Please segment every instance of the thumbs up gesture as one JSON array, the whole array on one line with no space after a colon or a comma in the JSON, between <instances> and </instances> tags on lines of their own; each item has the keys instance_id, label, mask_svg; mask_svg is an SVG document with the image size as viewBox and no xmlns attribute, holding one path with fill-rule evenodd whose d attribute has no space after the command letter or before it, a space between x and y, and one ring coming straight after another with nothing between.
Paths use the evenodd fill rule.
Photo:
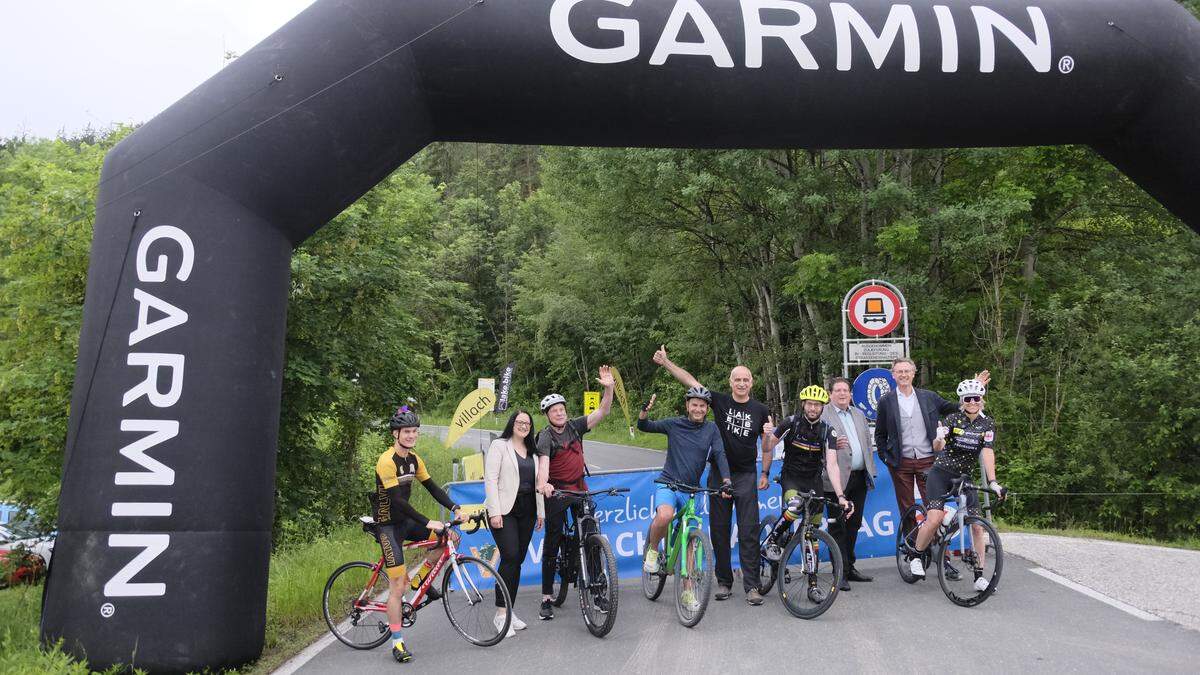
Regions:
<instances>
[{"instance_id":1,"label":"thumbs up gesture","mask_svg":"<svg viewBox=\"0 0 1200 675\"><path fill-rule=\"evenodd\" d=\"M775 426L773 420L773 416L769 415L766 422L763 425L763 434L769 436L774 436Z\"/></svg>"}]
</instances>

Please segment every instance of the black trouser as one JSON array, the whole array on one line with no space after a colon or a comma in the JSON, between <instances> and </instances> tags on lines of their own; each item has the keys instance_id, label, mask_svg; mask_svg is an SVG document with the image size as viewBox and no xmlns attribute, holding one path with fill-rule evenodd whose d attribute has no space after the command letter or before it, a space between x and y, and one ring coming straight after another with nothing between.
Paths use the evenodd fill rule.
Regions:
<instances>
[{"instance_id":1,"label":"black trouser","mask_svg":"<svg viewBox=\"0 0 1200 675\"><path fill-rule=\"evenodd\" d=\"M714 548L716 567L715 571L718 584L731 587L733 582L730 541L733 510L737 509L739 559L742 571L744 590L748 591L759 587L759 544L758 535L759 507L757 491L757 472L753 470L747 472L733 472L731 476L734 497L729 499L714 495L709 496L710 522L710 531ZM719 475L714 472L710 474L710 487L717 488L721 482Z\"/></svg>"},{"instance_id":2,"label":"black trouser","mask_svg":"<svg viewBox=\"0 0 1200 675\"><path fill-rule=\"evenodd\" d=\"M520 570L526 555L536 521L537 515L536 499L533 492L518 495L511 510L502 516L503 528L492 529L492 534L500 553L500 561L498 573L508 590L510 599L514 605L520 580ZM498 608L504 605L498 585L495 604Z\"/></svg>"},{"instance_id":3,"label":"black trouser","mask_svg":"<svg viewBox=\"0 0 1200 675\"><path fill-rule=\"evenodd\" d=\"M566 521L568 505L575 513L577 518L581 512L578 504L564 499L546 499L545 503L546 519L541 562L542 572L542 594L547 595L552 595L554 591L554 580L557 569L557 557L562 540L563 528Z\"/></svg>"},{"instance_id":4,"label":"black trouser","mask_svg":"<svg viewBox=\"0 0 1200 675\"><path fill-rule=\"evenodd\" d=\"M827 531L837 542L841 550L845 568L847 572L855 563L855 548L859 530L861 526L868 485L868 479L866 470L851 471L844 493L846 497L854 506L854 513L846 518L839 508L831 505L827 507L830 520ZM826 498L836 501L836 493L826 492Z\"/></svg>"}]
</instances>

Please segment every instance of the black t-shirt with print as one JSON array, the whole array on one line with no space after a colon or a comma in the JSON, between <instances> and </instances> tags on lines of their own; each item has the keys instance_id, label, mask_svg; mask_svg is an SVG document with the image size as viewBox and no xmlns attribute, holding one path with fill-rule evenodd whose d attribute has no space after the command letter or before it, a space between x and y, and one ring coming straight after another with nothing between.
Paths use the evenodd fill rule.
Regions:
<instances>
[{"instance_id":1,"label":"black t-shirt with print","mask_svg":"<svg viewBox=\"0 0 1200 675\"><path fill-rule=\"evenodd\" d=\"M956 412L947 416L943 423L949 429L944 450L937 457L933 465L957 476L963 474L973 474L974 468L978 466L978 459L984 448L994 448L995 434L995 421L979 414L973 422L965 413Z\"/></svg>"},{"instance_id":2,"label":"black t-shirt with print","mask_svg":"<svg viewBox=\"0 0 1200 675\"><path fill-rule=\"evenodd\" d=\"M777 438L782 439L785 445L782 471L785 476L808 477L820 474L825 466L825 450L836 445L835 433L829 425L819 419L815 422L810 422L803 413L798 413L785 420L774 432Z\"/></svg>"},{"instance_id":3,"label":"black t-shirt with print","mask_svg":"<svg viewBox=\"0 0 1200 675\"><path fill-rule=\"evenodd\" d=\"M730 471L738 473L756 471L756 463L759 452L757 443L761 436L763 427L769 415L769 410L764 404L752 398L744 403L737 402L728 394L712 392L712 407L716 424L721 434Z\"/></svg>"}]
</instances>

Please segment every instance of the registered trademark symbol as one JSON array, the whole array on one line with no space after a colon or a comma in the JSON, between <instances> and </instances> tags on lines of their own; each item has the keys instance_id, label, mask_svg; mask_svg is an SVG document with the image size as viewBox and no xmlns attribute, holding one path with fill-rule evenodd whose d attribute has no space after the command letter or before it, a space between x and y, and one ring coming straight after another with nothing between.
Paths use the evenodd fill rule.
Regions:
<instances>
[{"instance_id":1,"label":"registered trademark symbol","mask_svg":"<svg viewBox=\"0 0 1200 675\"><path fill-rule=\"evenodd\" d=\"M1059 60L1058 67L1059 71L1064 74L1068 74L1072 72L1075 66L1074 58L1070 56L1064 56Z\"/></svg>"},{"instance_id":2,"label":"registered trademark symbol","mask_svg":"<svg viewBox=\"0 0 1200 675\"><path fill-rule=\"evenodd\" d=\"M100 613L103 618L108 618L112 617L115 613L115 606L111 603L104 603L100 609Z\"/></svg>"}]
</instances>

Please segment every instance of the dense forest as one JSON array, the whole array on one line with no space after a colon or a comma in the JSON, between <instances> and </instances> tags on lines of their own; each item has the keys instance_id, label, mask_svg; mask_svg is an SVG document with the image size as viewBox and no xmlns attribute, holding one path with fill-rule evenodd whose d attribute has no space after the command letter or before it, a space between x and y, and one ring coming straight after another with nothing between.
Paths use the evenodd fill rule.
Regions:
<instances>
[{"instance_id":1,"label":"dense forest","mask_svg":"<svg viewBox=\"0 0 1200 675\"><path fill-rule=\"evenodd\" d=\"M873 276L893 282L907 295L919 384L950 395L959 380L985 367L994 375L987 409L998 419L1000 479L1021 494L1004 517L1033 525L1085 526L1172 538L1200 532L1200 275L1200 238L1094 153L1079 146L996 149L700 151L434 144L405 164L303 244L293 255L278 480L278 540L316 536L361 508L361 461L384 442L372 423L409 396L424 410L444 409L511 360L518 364L512 400L527 408L552 389L577 399L602 363L619 365L631 398L673 392L674 382L649 360L659 343L704 382L723 383L732 364L744 363L756 374L756 395L780 415L792 411L799 388L841 372L841 298L854 283ZM10 139L0 144L0 499L31 505L48 521L54 518L84 290L96 187L103 156L129 129L54 139ZM1133 496L1043 494L1064 492L1155 493Z\"/></svg>"}]
</instances>

